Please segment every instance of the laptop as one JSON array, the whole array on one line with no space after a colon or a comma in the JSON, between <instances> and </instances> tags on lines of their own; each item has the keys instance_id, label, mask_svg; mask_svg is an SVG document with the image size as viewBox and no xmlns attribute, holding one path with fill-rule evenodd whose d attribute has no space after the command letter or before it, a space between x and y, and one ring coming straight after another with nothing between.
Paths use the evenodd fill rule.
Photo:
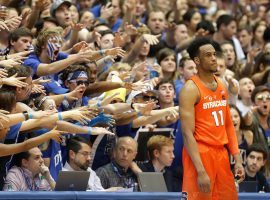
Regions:
<instances>
[{"instance_id":1,"label":"laptop","mask_svg":"<svg viewBox=\"0 0 270 200\"><path fill-rule=\"evenodd\" d=\"M87 187L88 187L88 183L90 175L90 172L86 171L60 171L56 184L55 189L55 191L86 191Z\"/></svg>"},{"instance_id":2,"label":"laptop","mask_svg":"<svg viewBox=\"0 0 270 200\"><path fill-rule=\"evenodd\" d=\"M239 186L239 192L257 192L257 181L244 181L240 183Z\"/></svg>"},{"instance_id":3,"label":"laptop","mask_svg":"<svg viewBox=\"0 0 270 200\"><path fill-rule=\"evenodd\" d=\"M168 192L166 184L164 178L163 173L153 172L140 172L142 173L138 173L138 178L140 190L142 192Z\"/></svg>"}]
</instances>

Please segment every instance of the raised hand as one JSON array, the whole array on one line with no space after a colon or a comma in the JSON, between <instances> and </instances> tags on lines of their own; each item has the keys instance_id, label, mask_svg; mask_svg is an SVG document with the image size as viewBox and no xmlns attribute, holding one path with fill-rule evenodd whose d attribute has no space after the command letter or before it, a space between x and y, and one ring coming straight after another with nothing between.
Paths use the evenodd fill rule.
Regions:
<instances>
[{"instance_id":1,"label":"raised hand","mask_svg":"<svg viewBox=\"0 0 270 200\"><path fill-rule=\"evenodd\" d=\"M0 31L5 31L3 30L9 31L9 28L4 21L0 21Z\"/></svg>"},{"instance_id":2,"label":"raised hand","mask_svg":"<svg viewBox=\"0 0 270 200\"><path fill-rule=\"evenodd\" d=\"M32 3L35 4L32 6L34 6L36 10L40 10L40 12L43 8L45 11L45 7L46 8L50 5L50 1L46 0L36 0Z\"/></svg>"},{"instance_id":3,"label":"raised hand","mask_svg":"<svg viewBox=\"0 0 270 200\"><path fill-rule=\"evenodd\" d=\"M59 143L63 142L62 141L62 137L61 134L65 134L68 132L64 131L61 131L57 130L57 126L56 125L53 129L46 133L47 134L49 135L50 139L52 139Z\"/></svg>"},{"instance_id":4,"label":"raised hand","mask_svg":"<svg viewBox=\"0 0 270 200\"><path fill-rule=\"evenodd\" d=\"M21 52L12 54L10 54L6 57L9 59L13 59L15 61L20 62L21 60L21 62L28 57L28 55L32 52L30 51L25 51Z\"/></svg>"},{"instance_id":5,"label":"raised hand","mask_svg":"<svg viewBox=\"0 0 270 200\"><path fill-rule=\"evenodd\" d=\"M20 26L22 19L22 17L20 16L16 16L18 17L13 17L11 18L6 20L5 23L8 27L10 32L11 31L12 31L16 29Z\"/></svg>"},{"instance_id":6,"label":"raised hand","mask_svg":"<svg viewBox=\"0 0 270 200\"><path fill-rule=\"evenodd\" d=\"M14 68L12 67L17 66L23 63L21 62L23 61L21 61L17 59L16 60L12 59L6 59L8 60L4 60L0 61L0 65L6 68ZM19 61L16 61L17 60Z\"/></svg>"},{"instance_id":7,"label":"raised hand","mask_svg":"<svg viewBox=\"0 0 270 200\"><path fill-rule=\"evenodd\" d=\"M103 114L105 113L100 113L99 115L94 118L90 121L88 122L88 126L94 126L99 124L104 125L104 124L112 127L113 126L115 125L115 121L112 116L108 115Z\"/></svg>"},{"instance_id":8,"label":"raised hand","mask_svg":"<svg viewBox=\"0 0 270 200\"><path fill-rule=\"evenodd\" d=\"M106 5L101 7L100 14L101 12L100 17L101 18L107 20L111 17L113 16L113 8L111 4L112 3L107 3Z\"/></svg>"},{"instance_id":9,"label":"raised hand","mask_svg":"<svg viewBox=\"0 0 270 200\"><path fill-rule=\"evenodd\" d=\"M5 126L6 128L6 125L10 120L7 114L9 114L9 112L4 110L0 110L0 129L4 128Z\"/></svg>"},{"instance_id":10,"label":"raised hand","mask_svg":"<svg viewBox=\"0 0 270 200\"><path fill-rule=\"evenodd\" d=\"M115 134L102 127L92 127L92 135L102 135L106 134L109 135L115 135Z\"/></svg>"},{"instance_id":11,"label":"raised hand","mask_svg":"<svg viewBox=\"0 0 270 200\"><path fill-rule=\"evenodd\" d=\"M125 39L122 34L123 33L117 32L115 34L114 40L113 38L114 47L124 47L126 43Z\"/></svg>"},{"instance_id":12,"label":"raised hand","mask_svg":"<svg viewBox=\"0 0 270 200\"><path fill-rule=\"evenodd\" d=\"M119 47L115 47L115 48L108 49L105 51L107 56L110 55L108 56L118 57L116 56L123 57L125 56L125 51L121 48Z\"/></svg>"},{"instance_id":13,"label":"raised hand","mask_svg":"<svg viewBox=\"0 0 270 200\"><path fill-rule=\"evenodd\" d=\"M7 78L2 78L2 83L6 85L18 87L20 88L28 86L28 84L24 82L20 81L23 80L27 79L25 78L27 77L16 77L17 75L17 73L12 76Z\"/></svg>"},{"instance_id":14,"label":"raised hand","mask_svg":"<svg viewBox=\"0 0 270 200\"><path fill-rule=\"evenodd\" d=\"M141 36L141 40L144 42L146 42L150 45L155 45L159 43L159 39L157 39L161 36L160 34L158 35L144 34Z\"/></svg>"},{"instance_id":15,"label":"raised hand","mask_svg":"<svg viewBox=\"0 0 270 200\"><path fill-rule=\"evenodd\" d=\"M8 76L7 71L7 70L0 68L0 78L6 78Z\"/></svg>"},{"instance_id":16,"label":"raised hand","mask_svg":"<svg viewBox=\"0 0 270 200\"><path fill-rule=\"evenodd\" d=\"M72 48L72 52L74 53L78 53L79 51L89 45L84 41L82 41L80 42L75 44Z\"/></svg>"},{"instance_id":17,"label":"raised hand","mask_svg":"<svg viewBox=\"0 0 270 200\"><path fill-rule=\"evenodd\" d=\"M43 79L41 76L40 78L32 80L32 84L38 84L38 85L51 82L51 79Z\"/></svg>"},{"instance_id":18,"label":"raised hand","mask_svg":"<svg viewBox=\"0 0 270 200\"><path fill-rule=\"evenodd\" d=\"M228 83L229 85L229 89L232 94L237 95L239 90L239 85L237 80L235 79L230 75L225 75L225 79Z\"/></svg>"},{"instance_id":19,"label":"raised hand","mask_svg":"<svg viewBox=\"0 0 270 200\"><path fill-rule=\"evenodd\" d=\"M78 32L82 30L84 27L85 29L85 25L80 23L72 23L71 25L71 29L76 32Z\"/></svg>"},{"instance_id":20,"label":"raised hand","mask_svg":"<svg viewBox=\"0 0 270 200\"><path fill-rule=\"evenodd\" d=\"M45 90L43 85L35 84L33 84L32 89L32 91L31 92L35 94L39 94L37 93L42 94L46 95L46 90Z\"/></svg>"},{"instance_id":21,"label":"raised hand","mask_svg":"<svg viewBox=\"0 0 270 200\"><path fill-rule=\"evenodd\" d=\"M33 116L33 119L38 119L42 118L47 117L54 114L55 112L56 114L56 111L50 110L43 111L39 110L41 111L31 112Z\"/></svg>"},{"instance_id":22,"label":"raised hand","mask_svg":"<svg viewBox=\"0 0 270 200\"><path fill-rule=\"evenodd\" d=\"M77 121L82 124L88 124L88 121L92 120L86 115L89 115L89 110L82 108L80 109L74 109L67 112L70 112L70 116L69 117L73 120Z\"/></svg>"},{"instance_id":23,"label":"raised hand","mask_svg":"<svg viewBox=\"0 0 270 200\"><path fill-rule=\"evenodd\" d=\"M140 104L142 103L133 103L133 107L135 111L140 112L142 113L140 114L147 116L151 115L151 111L156 108L156 102L154 101L149 101L151 102Z\"/></svg>"}]
</instances>

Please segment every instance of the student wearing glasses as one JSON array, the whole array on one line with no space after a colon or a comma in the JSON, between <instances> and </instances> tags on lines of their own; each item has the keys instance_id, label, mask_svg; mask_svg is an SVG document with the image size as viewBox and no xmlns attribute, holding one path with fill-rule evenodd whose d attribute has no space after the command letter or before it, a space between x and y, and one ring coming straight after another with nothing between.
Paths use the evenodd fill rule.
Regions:
<instances>
[{"instance_id":1,"label":"student wearing glasses","mask_svg":"<svg viewBox=\"0 0 270 200\"><path fill-rule=\"evenodd\" d=\"M64 99L59 108L59 110L64 111L72 109L77 107L84 106L88 105L89 98L83 95L86 89L89 84L89 80L87 68L82 65L72 65L67 68L67 69L63 71L62 77L62 81L63 81L65 87L70 90L70 92L75 90L75 89L79 91L76 96L77 100L72 100Z\"/></svg>"},{"instance_id":2,"label":"student wearing glasses","mask_svg":"<svg viewBox=\"0 0 270 200\"><path fill-rule=\"evenodd\" d=\"M96 174L89 166L90 166L91 154L92 147L90 145L89 141L84 138L79 136L76 136L71 138L68 142L67 149L68 159L65 165L64 166L63 171L89 171L90 173L87 190L96 191L100 191L105 189L102 187L100 179Z\"/></svg>"}]
</instances>

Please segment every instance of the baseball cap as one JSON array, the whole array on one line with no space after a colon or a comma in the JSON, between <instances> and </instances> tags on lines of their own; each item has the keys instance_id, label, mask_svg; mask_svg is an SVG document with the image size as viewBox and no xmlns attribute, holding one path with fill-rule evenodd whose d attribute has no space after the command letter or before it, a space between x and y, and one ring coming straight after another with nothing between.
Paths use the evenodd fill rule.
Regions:
<instances>
[{"instance_id":1,"label":"baseball cap","mask_svg":"<svg viewBox=\"0 0 270 200\"><path fill-rule=\"evenodd\" d=\"M64 94L68 92L69 90L65 88L61 87L61 85L56 81L52 80L51 82L43 84L44 88L45 88L47 93L62 94Z\"/></svg>"},{"instance_id":2,"label":"baseball cap","mask_svg":"<svg viewBox=\"0 0 270 200\"><path fill-rule=\"evenodd\" d=\"M63 4L65 4L69 7L73 4L68 0L55 0L51 6L50 11L51 16L54 17L55 17L55 13L58 8Z\"/></svg>"}]
</instances>

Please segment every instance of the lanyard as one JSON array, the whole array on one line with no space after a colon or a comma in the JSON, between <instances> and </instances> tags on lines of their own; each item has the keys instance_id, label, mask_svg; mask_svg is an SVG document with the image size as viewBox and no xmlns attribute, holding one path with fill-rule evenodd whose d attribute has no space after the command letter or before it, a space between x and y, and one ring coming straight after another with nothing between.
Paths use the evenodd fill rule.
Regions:
<instances>
[{"instance_id":1,"label":"lanyard","mask_svg":"<svg viewBox=\"0 0 270 200\"><path fill-rule=\"evenodd\" d=\"M39 191L39 188L36 184L35 180L34 179L32 180L33 184L31 184L31 182L29 178L25 173L23 169L20 168L21 173L22 173L28 188L29 188L30 191Z\"/></svg>"}]
</instances>

